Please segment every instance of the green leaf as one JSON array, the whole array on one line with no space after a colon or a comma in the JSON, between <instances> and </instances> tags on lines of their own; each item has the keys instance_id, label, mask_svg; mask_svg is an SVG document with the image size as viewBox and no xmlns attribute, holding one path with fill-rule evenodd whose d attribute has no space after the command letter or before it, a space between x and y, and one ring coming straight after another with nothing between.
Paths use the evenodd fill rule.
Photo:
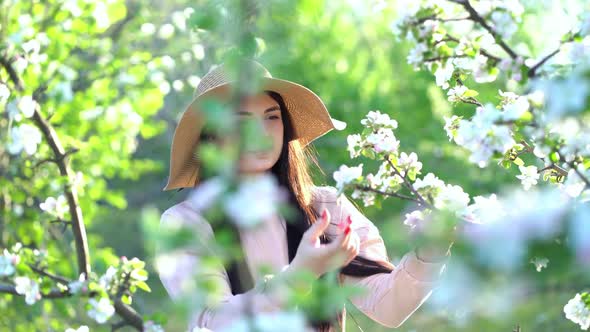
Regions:
<instances>
[{"instance_id":1,"label":"green leaf","mask_svg":"<svg viewBox=\"0 0 590 332\"><path fill-rule=\"evenodd\" d=\"M124 294L121 298L122 302L128 305L131 305L132 303L132 297L126 294Z\"/></svg>"},{"instance_id":2,"label":"green leaf","mask_svg":"<svg viewBox=\"0 0 590 332\"><path fill-rule=\"evenodd\" d=\"M477 91L469 89L470 90L464 91L466 92L462 95L465 97L474 97L479 95L479 93Z\"/></svg>"},{"instance_id":3,"label":"green leaf","mask_svg":"<svg viewBox=\"0 0 590 332\"><path fill-rule=\"evenodd\" d=\"M513 159L513 163L517 165L518 166L524 166L524 162L521 158L517 157L514 161Z\"/></svg>"},{"instance_id":4,"label":"green leaf","mask_svg":"<svg viewBox=\"0 0 590 332\"><path fill-rule=\"evenodd\" d=\"M139 288L147 292L151 292L151 290L147 283L143 281L140 281L135 283L135 285Z\"/></svg>"}]
</instances>

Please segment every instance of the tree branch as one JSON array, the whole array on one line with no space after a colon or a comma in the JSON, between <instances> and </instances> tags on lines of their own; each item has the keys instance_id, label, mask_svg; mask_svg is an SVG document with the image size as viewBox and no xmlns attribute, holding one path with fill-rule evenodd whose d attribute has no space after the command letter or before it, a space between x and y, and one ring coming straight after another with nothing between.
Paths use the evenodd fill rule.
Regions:
<instances>
[{"instance_id":1,"label":"tree branch","mask_svg":"<svg viewBox=\"0 0 590 332\"><path fill-rule=\"evenodd\" d=\"M89 253L85 227L82 212L78 202L77 189L68 182L64 186L64 194L67 200L71 217L72 229L75 239L78 263L79 274L84 274L86 279L91 270L89 262ZM36 109L32 118L36 125L42 132L44 136L55 156L56 163L62 176L64 176L70 180L74 177L73 172L69 166L68 158L54 129L41 115L38 109Z\"/></svg>"},{"instance_id":2,"label":"tree branch","mask_svg":"<svg viewBox=\"0 0 590 332\"><path fill-rule=\"evenodd\" d=\"M366 186L357 185L352 188L364 191L372 192L386 196L396 197L401 199L413 201L419 203L420 203L420 201L414 197L408 196L394 192L389 192L383 191L367 186Z\"/></svg>"},{"instance_id":3,"label":"tree branch","mask_svg":"<svg viewBox=\"0 0 590 332\"><path fill-rule=\"evenodd\" d=\"M14 83L17 90L19 91L23 91L24 89L23 84L21 80L13 66L11 60L1 55L0 60L0 64L4 67L8 74L10 79Z\"/></svg>"},{"instance_id":4,"label":"tree branch","mask_svg":"<svg viewBox=\"0 0 590 332\"><path fill-rule=\"evenodd\" d=\"M73 296L66 290L62 291L63 290L53 289L50 292L45 294L41 293L41 298L44 299L48 299L65 298ZM24 296L24 295L17 293L16 290L15 286L10 285L0 284L0 293L5 293L12 294L18 296Z\"/></svg>"}]
</instances>

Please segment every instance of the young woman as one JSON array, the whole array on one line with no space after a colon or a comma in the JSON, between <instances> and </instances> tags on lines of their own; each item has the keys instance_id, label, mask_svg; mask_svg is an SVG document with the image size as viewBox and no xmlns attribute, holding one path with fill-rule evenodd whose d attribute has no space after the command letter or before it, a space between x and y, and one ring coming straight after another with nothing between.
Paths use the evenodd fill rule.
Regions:
<instances>
[{"instance_id":1,"label":"young woman","mask_svg":"<svg viewBox=\"0 0 590 332\"><path fill-rule=\"evenodd\" d=\"M175 300L183 294L182 284L198 275L201 281L207 279L222 284L222 298L220 306L200 308L191 315L190 328L199 327L217 331L243 315L245 310L255 314L281 311L284 299L277 292L266 292L246 284L243 274L236 273L242 263L250 273L251 283L259 284L263 282L258 270L259 265L270 266L275 274L286 278L297 271L307 271L317 278L330 271L338 270L340 283L364 287L368 290L365 295L353 297L349 300L370 318L387 327L398 327L428 298L445 266L450 253L447 248L419 248L405 254L396 267L389 262L385 246L377 228L343 195L337 196L337 190L329 186L314 186L309 173L309 143L337 127L319 97L310 90L295 83L274 78L260 63L250 61L256 72L261 78L261 93L248 96L241 103L238 116L261 122L267 136L273 143L272 148L263 152L245 151L239 160L238 171L242 177L254 177L264 174L272 174L288 194L289 202L300 212L290 221L278 214L263 221L258 228L238 230L245 260L214 270L200 271L200 253L192 251L176 257L174 268L159 271L161 279L170 296ZM176 129L172 145L169 180L164 190L192 188L197 192L216 179L199 181L199 163L193 152L201 140L213 139L202 132L204 120L198 104L203 98L228 95L233 83L222 65L212 70L202 78L192 102L183 115ZM186 200L169 208L162 215L161 224L179 222L191 225L202 238L194 240L204 243L214 235L214 227L202 217L200 204ZM344 331L344 310L335 320L309 323L311 331Z\"/></svg>"}]
</instances>

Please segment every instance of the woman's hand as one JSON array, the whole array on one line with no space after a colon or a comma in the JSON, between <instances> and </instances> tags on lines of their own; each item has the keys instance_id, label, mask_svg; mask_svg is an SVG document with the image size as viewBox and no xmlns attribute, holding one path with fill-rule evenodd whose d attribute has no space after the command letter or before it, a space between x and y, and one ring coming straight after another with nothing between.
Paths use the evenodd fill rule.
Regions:
<instances>
[{"instance_id":1,"label":"woman's hand","mask_svg":"<svg viewBox=\"0 0 590 332\"><path fill-rule=\"evenodd\" d=\"M328 211L325 209L321 216L303 235L295 257L291 263L289 269L294 270L305 269L312 272L317 278L325 273L338 268L345 266L358 255L360 248L360 239L357 234L351 231L350 227L351 221L350 216L338 227L344 231L337 236L329 243L325 244L321 244L319 238L324 232L330 223L331 217Z\"/></svg>"}]
</instances>

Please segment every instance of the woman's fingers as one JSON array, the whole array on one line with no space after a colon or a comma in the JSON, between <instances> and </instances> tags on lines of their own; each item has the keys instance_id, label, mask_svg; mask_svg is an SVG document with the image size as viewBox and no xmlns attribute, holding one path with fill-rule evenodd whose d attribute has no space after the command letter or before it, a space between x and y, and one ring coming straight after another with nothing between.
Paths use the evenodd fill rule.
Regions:
<instances>
[{"instance_id":1,"label":"woman's fingers","mask_svg":"<svg viewBox=\"0 0 590 332\"><path fill-rule=\"evenodd\" d=\"M322 235L330 223L331 217L329 211L325 208L322 214L310 228L306 231L305 235L307 235L307 239L314 243L315 243L318 238Z\"/></svg>"},{"instance_id":2,"label":"woman's fingers","mask_svg":"<svg viewBox=\"0 0 590 332\"><path fill-rule=\"evenodd\" d=\"M350 216L343 221L346 226L343 232L339 234L333 241L326 245L326 249L331 252L347 251L350 245L351 234L353 233L350 227L351 221Z\"/></svg>"}]
</instances>

